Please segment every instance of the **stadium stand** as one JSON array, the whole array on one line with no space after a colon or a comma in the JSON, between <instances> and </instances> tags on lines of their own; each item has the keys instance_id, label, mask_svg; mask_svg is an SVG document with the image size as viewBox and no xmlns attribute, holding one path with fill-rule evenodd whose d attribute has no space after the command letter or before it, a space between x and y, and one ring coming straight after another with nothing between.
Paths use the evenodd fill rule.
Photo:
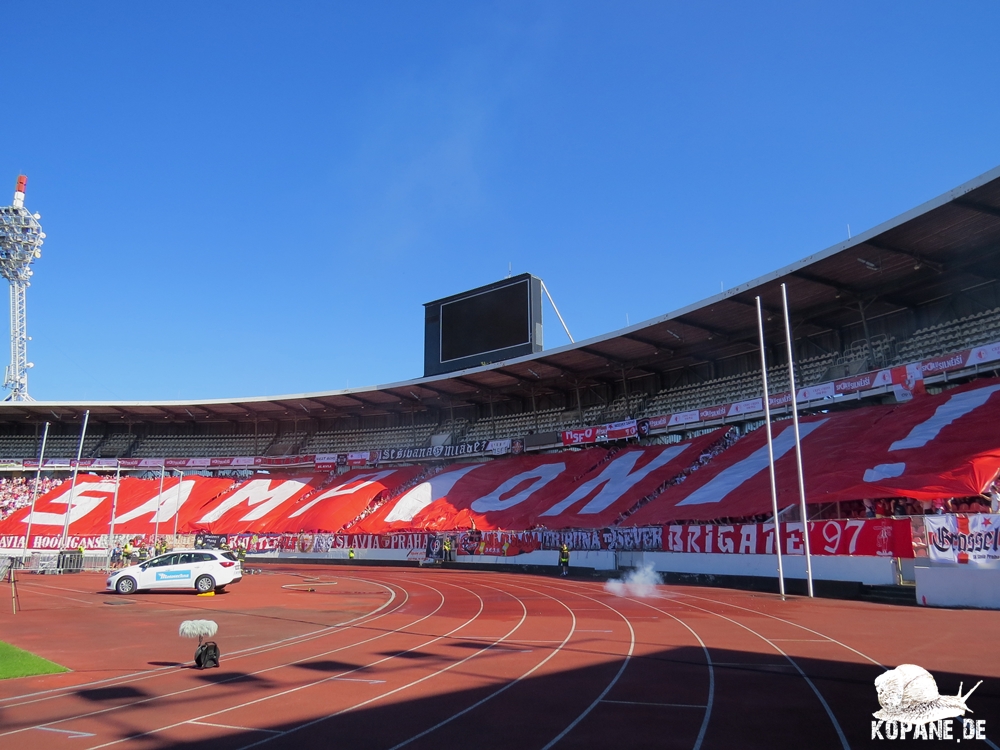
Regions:
<instances>
[{"instance_id":1,"label":"stadium stand","mask_svg":"<svg viewBox=\"0 0 1000 750\"><path fill-rule=\"evenodd\" d=\"M899 344L896 361L900 363L933 357L995 341L1000 330L1000 308L995 308L980 313L947 321L943 323L918 330L910 337Z\"/></svg>"},{"instance_id":2,"label":"stadium stand","mask_svg":"<svg viewBox=\"0 0 1000 750\"><path fill-rule=\"evenodd\" d=\"M255 455L255 443L260 451L269 449L273 435L255 437L251 435L237 436L220 436L216 435L194 436L151 435L136 441L131 453L131 457L156 457L173 456L196 457L225 456L242 456ZM52 456L58 454L48 451Z\"/></svg>"}]
</instances>

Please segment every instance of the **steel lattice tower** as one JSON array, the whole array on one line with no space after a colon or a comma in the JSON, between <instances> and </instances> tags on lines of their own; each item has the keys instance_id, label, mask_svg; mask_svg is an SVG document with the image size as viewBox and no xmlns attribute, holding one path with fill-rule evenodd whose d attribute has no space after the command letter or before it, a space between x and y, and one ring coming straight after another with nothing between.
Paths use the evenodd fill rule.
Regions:
<instances>
[{"instance_id":1,"label":"steel lattice tower","mask_svg":"<svg viewBox=\"0 0 1000 750\"><path fill-rule=\"evenodd\" d=\"M30 213L24 206L27 176L19 175L12 205L7 207L0 207L0 274L10 283L10 313L11 363L7 368L3 387L10 390L6 400L15 401L32 400L28 394L27 383L27 371L34 365L27 360L26 346L28 339L26 331L26 291L33 273L30 267L34 260L41 257L41 246L46 236L39 223L40 215Z\"/></svg>"}]
</instances>

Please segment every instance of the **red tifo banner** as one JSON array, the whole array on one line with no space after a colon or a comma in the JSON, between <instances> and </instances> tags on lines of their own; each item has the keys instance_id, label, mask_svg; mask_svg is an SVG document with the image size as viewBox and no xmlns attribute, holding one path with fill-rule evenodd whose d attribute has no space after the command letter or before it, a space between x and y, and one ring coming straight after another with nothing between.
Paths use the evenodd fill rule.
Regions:
<instances>
[{"instance_id":1,"label":"red tifo banner","mask_svg":"<svg viewBox=\"0 0 1000 750\"><path fill-rule=\"evenodd\" d=\"M882 498L905 497L921 500L973 496L984 491L1000 470L1000 380L982 379L934 396L925 396L897 406L875 406L808 417L801 420L802 450L807 500L809 504ZM708 521L724 517L743 517L770 512L771 502L765 429L749 434L682 483L668 488L662 495L626 520L629 525L646 526L681 520ZM774 446L779 509L798 503L798 485L792 425L787 421L774 424Z\"/></svg>"},{"instance_id":2,"label":"red tifo banner","mask_svg":"<svg viewBox=\"0 0 1000 750\"><path fill-rule=\"evenodd\" d=\"M140 534L205 531L213 533L349 532L383 534L395 531L439 531L532 529L602 529L620 522L630 527L660 526L681 520L708 521L769 513L771 504L764 430L757 430L716 455L720 431L684 443L610 451L600 448L451 465L419 482L423 470L417 466L354 470L336 478L320 473L288 477L261 475L234 485L228 480L195 476L166 478L160 497L158 480L122 479L115 519L116 532ZM871 407L803 418L801 432L807 496L810 504L891 497L910 497L920 500L977 495L985 489L1000 469L1000 379L982 379L935 396L925 396L901 405ZM69 534L87 536L108 533L115 485L113 479L84 475L79 478ZM775 449L779 508L799 502L791 424L775 424ZM68 482L40 498L31 524L38 535L61 535L70 494ZM25 534L29 509L22 508L0 524L0 534Z\"/></svg>"}]
</instances>

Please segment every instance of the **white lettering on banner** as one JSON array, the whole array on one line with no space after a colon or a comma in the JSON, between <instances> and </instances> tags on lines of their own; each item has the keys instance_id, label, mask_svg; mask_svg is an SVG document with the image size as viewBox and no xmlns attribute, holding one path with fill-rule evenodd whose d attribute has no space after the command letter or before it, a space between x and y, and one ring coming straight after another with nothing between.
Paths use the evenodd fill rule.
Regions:
<instances>
[{"instance_id":1,"label":"white lettering on banner","mask_svg":"<svg viewBox=\"0 0 1000 750\"><path fill-rule=\"evenodd\" d=\"M785 531L786 549L785 554L792 555L804 555L803 536L803 524L799 522L797 523L787 523Z\"/></svg>"},{"instance_id":2,"label":"white lettering on banner","mask_svg":"<svg viewBox=\"0 0 1000 750\"><path fill-rule=\"evenodd\" d=\"M1000 389L1000 385L994 385L961 393L950 397L938 407L930 418L912 428L911 432L904 439L894 442L890 447L890 451L924 447L929 442L935 439L941 430L956 420L966 415L975 409L985 404L991 395Z\"/></svg>"},{"instance_id":3,"label":"white lettering on banner","mask_svg":"<svg viewBox=\"0 0 1000 750\"><path fill-rule=\"evenodd\" d=\"M862 520L855 519L853 520L848 520L846 524L846 529L849 530L853 528L854 532L850 541L848 550L848 554L852 555L855 554L859 535L866 523Z\"/></svg>"},{"instance_id":4,"label":"white lettering on banner","mask_svg":"<svg viewBox=\"0 0 1000 750\"><path fill-rule=\"evenodd\" d=\"M702 552L702 548L698 545L698 541L701 532L702 526L697 525L688 527L688 551L693 552Z\"/></svg>"},{"instance_id":5,"label":"white lettering on banner","mask_svg":"<svg viewBox=\"0 0 1000 750\"><path fill-rule=\"evenodd\" d=\"M150 523L163 522L172 519L179 509L188 500L196 482L192 480L184 480L176 486L167 489L161 494L157 494L138 507L115 518L116 523L123 523L148 514L155 514L155 517L150 519Z\"/></svg>"},{"instance_id":6,"label":"white lettering on banner","mask_svg":"<svg viewBox=\"0 0 1000 750\"><path fill-rule=\"evenodd\" d=\"M289 518L294 518L302 515L315 505L323 500L344 495L352 494L380 481L393 474L395 470L390 470L367 474L362 474L347 482L339 484L314 498L290 515Z\"/></svg>"},{"instance_id":7,"label":"white lettering on banner","mask_svg":"<svg viewBox=\"0 0 1000 750\"><path fill-rule=\"evenodd\" d=\"M729 536L736 528L731 525L721 525L716 528L718 538L719 552L724 553L733 553L735 548L733 539ZM706 534L710 540L711 525L706 528ZM711 551L710 541L706 545L706 553Z\"/></svg>"},{"instance_id":8,"label":"white lettering on banner","mask_svg":"<svg viewBox=\"0 0 1000 750\"><path fill-rule=\"evenodd\" d=\"M763 523L763 531L765 535L765 554L774 554L775 524L773 523Z\"/></svg>"},{"instance_id":9,"label":"white lettering on banner","mask_svg":"<svg viewBox=\"0 0 1000 750\"><path fill-rule=\"evenodd\" d=\"M398 499L395 505L385 519L387 523L398 521L412 521L414 517L433 502L446 496L460 479L473 470L482 466L482 464L474 464L457 470L437 475L411 489Z\"/></svg>"},{"instance_id":10,"label":"white lettering on banner","mask_svg":"<svg viewBox=\"0 0 1000 750\"><path fill-rule=\"evenodd\" d=\"M510 478L504 482L497 488L488 494L475 500L471 505L471 510L480 513L505 510L515 506L526 500L534 493L542 489L559 476L566 468L564 463L554 463L541 465ZM529 485L514 495L508 498L502 497L525 482L532 480Z\"/></svg>"},{"instance_id":11,"label":"white lettering on banner","mask_svg":"<svg viewBox=\"0 0 1000 750\"><path fill-rule=\"evenodd\" d=\"M89 514L103 502L109 500L114 491L115 484L114 480L103 480L96 482L79 483L73 491L68 485L65 491L49 501L57 504L70 505L70 494L73 493L72 508L70 516L70 524ZM36 511L27 515L21 522L42 526L64 526L67 513L53 513Z\"/></svg>"},{"instance_id":12,"label":"white lettering on banner","mask_svg":"<svg viewBox=\"0 0 1000 750\"><path fill-rule=\"evenodd\" d=\"M741 536L739 550L739 554L751 554L756 552L757 544L757 525L743 525L741 528Z\"/></svg>"},{"instance_id":13,"label":"white lettering on banner","mask_svg":"<svg viewBox=\"0 0 1000 750\"><path fill-rule=\"evenodd\" d=\"M671 461L689 447L689 445L668 447L640 469L632 471L640 455L640 451L630 451L618 458L613 459L599 475L580 486L566 498L542 513L541 517L558 515L577 502L585 498L599 488L598 493L578 512L582 515L600 513L642 480L650 473Z\"/></svg>"},{"instance_id":14,"label":"white lettering on banner","mask_svg":"<svg viewBox=\"0 0 1000 750\"><path fill-rule=\"evenodd\" d=\"M239 488L218 506L203 517L196 523L210 523L215 522L232 509L244 503L254 509L239 521L247 521L256 520L264 516L276 507L287 500L304 487L306 483L296 480L285 480L272 490L270 486L273 480L267 479L254 479Z\"/></svg>"},{"instance_id":15,"label":"white lettering on banner","mask_svg":"<svg viewBox=\"0 0 1000 750\"><path fill-rule=\"evenodd\" d=\"M766 444L748 457L724 470L703 486L697 489L676 505L680 506L718 503L746 481L768 467L768 453ZM789 426L773 439L775 462L794 447L794 430ZM829 420L823 420L802 424L800 429L803 440Z\"/></svg>"}]
</instances>

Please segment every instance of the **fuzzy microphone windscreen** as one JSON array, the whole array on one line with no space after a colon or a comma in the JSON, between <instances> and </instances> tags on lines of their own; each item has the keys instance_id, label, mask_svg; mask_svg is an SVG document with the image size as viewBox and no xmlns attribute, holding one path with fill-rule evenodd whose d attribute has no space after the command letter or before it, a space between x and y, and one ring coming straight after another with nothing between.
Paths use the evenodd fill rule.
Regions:
<instances>
[{"instance_id":1,"label":"fuzzy microphone windscreen","mask_svg":"<svg viewBox=\"0 0 1000 750\"><path fill-rule=\"evenodd\" d=\"M216 622L209 620L189 620L181 623L179 630L179 636L188 638L211 637L217 633L218 627Z\"/></svg>"}]
</instances>

